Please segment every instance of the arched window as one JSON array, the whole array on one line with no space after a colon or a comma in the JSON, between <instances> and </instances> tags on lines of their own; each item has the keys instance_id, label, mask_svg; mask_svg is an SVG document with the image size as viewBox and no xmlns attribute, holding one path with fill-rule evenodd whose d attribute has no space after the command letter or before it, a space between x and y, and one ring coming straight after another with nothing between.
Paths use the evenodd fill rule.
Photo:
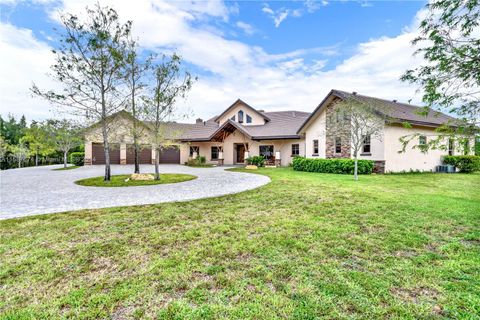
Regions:
<instances>
[{"instance_id":1,"label":"arched window","mask_svg":"<svg viewBox=\"0 0 480 320\"><path fill-rule=\"evenodd\" d=\"M238 121L239 123L243 123L244 112L241 110L239 111L238 112Z\"/></svg>"}]
</instances>

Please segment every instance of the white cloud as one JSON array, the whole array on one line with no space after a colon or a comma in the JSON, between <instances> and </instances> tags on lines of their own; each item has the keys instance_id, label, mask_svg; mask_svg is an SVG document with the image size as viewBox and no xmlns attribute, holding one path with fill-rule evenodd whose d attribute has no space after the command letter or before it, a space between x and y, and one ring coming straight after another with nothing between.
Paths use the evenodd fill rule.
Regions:
<instances>
[{"instance_id":1,"label":"white cloud","mask_svg":"<svg viewBox=\"0 0 480 320\"><path fill-rule=\"evenodd\" d=\"M355 53L332 70L325 69L329 58L338 54L340 46L301 49L281 54L270 54L260 47L224 38L221 33L206 27L209 20L227 21L233 15L232 10L219 3L204 4L191 10L182 4L178 7L176 2L155 2L155 6L148 1L130 2L119 2L108 0L101 3L114 5L122 18L134 20L134 33L140 38L142 47L159 51L176 50L187 62L208 72L195 83L186 101L180 104L193 111L192 119L196 117L209 118L219 113L237 98L242 98L255 107L268 110L297 110L312 111L330 89L335 88L402 101L406 101L415 96L415 89L399 81L400 74L418 62L411 56L413 50L409 42L414 36L414 26L407 28L398 36L373 39L359 45ZM48 46L34 38L30 31L13 27L2 23L0 60L2 72L5 76L0 81L2 114L11 111L20 111L31 118L42 118L48 109L42 101L29 99L28 90L33 80L48 89L55 85L44 75L52 61ZM63 7L70 12L82 12L86 4L71 0L66 0ZM313 56L312 63L306 60L305 55ZM271 10L268 6L263 8L264 12Z\"/></svg>"},{"instance_id":2,"label":"white cloud","mask_svg":"<svg viewBox=\"0 0 480 320\"><path fill-rule=\"evenodd\" d=\"M243 30L244 33L248 35L251 35L255 33L255 31L254 27L247 23L240 21L239 20L236 24L237 27Z\"/></svg>"}]
</instances>

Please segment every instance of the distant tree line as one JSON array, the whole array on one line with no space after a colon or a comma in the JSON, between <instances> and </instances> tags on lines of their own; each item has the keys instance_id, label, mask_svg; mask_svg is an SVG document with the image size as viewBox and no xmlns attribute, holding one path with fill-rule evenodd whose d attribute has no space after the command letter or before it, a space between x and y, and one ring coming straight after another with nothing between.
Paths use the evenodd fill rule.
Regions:
<instances>
[{"instance_id":1,"label":"distant tree line","mask_svg":"<svg viewBox=\"0 0 480 320\"><path fill-rule=\"evenodd\" d=\"M17 120L13 115L9 114L6 119L0 116L0 168L3 170L13 168L54 164L63 163L66 167L68 152L83 151L82 138L82 128L69 120L59 120L51 119L43 121L31 121L29 126L24 115Z\"/></svg>"}]
</instances>

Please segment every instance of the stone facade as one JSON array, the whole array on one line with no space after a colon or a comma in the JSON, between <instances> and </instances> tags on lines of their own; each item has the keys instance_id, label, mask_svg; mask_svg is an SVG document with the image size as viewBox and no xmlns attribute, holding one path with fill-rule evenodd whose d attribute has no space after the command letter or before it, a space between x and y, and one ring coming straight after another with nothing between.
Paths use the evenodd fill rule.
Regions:
<instances>
[{"instance_id":1,"label":"stone facade","mask_svg":"<svg viewBox=\"0 0 480 320\"><path fill-rule=\"evenodd\" d=\"M325 152L326 158L351 158L350 130L348 124L345 125L336 123L335 103L339 100L336 100L329 105L326 109L326 154ZM335 145L335 138L341 138L341 152L336 154ZM342 118L341 121L347 121Z\"/></svg>"},{"instance_id":2,"label":"stone facade","mask_svg":"<svg viewBox=\"0 0 480 320\"><path fill-rule=\"evenodd\" d=\"M374 163L373 173L385 174L385 160L375 160Z\"/></svg>"}]
</instances>

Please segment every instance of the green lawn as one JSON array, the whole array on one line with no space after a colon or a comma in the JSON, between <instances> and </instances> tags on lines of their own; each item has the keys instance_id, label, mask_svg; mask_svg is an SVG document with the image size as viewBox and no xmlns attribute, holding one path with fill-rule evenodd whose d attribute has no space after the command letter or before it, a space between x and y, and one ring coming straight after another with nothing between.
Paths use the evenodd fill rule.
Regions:
<instances>
[{"instance_id":1,"label":"green lawn","mask_svg":"<svg viewBox=\"0 0 480 320\"><path fill-rule=\"evenodd\" d=\"M141 186L150 185L165 184L182 182L192 180L197 178L196 176L187 174L166 174L162 173L160 176L160 180L132 180L124 181L131 176L130 174L122 175L112 175L110 181L105 181L103 176L96 177L83 179L75 181L76 184L84 186L105 187L120 187Z\"/></svg>"},{"instance_id":2,"label":"green lawn","mask_svg":"<svg viewBox=\"0 0 480 320\"><path fill-rule=\"evenodd\" d=\"M178 203L81 211L0 221L0 319L55 318L121 319L128 318L191 319L291 319L454 318L475 319L480 313L480 175L415 174L361 176L357 183L350 176L295 172L290 169L260 169L256 172L271 176L272 182L264 187L232 196Z\"/></svg>"},{"instance_id":3,"label":"green lawn","mask_svg":"<svg viewBox=\"0 0 480 320\"><path fill-rule=\"evenodd\" d=\"M80 167L81 166L77 166L73 165L74 166L67 166L66 168L64 167L52 169L52 170L56 171L69 170L75 169Z\"/></svg>"}]
</instances>

